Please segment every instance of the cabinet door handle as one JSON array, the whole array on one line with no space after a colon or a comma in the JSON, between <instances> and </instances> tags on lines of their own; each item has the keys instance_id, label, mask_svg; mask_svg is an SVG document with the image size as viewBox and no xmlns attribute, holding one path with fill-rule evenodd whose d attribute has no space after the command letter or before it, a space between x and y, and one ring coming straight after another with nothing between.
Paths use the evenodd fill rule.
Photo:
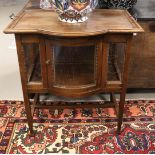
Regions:
<instances>
[{"instance_id":1,"label":"cabinet door handle","mask_svg":"<svg viewBox=\"0 0 155 155\"><path fill-rule=\"evenodd\" d=\"M16 16L15 15L13 12L9 17L10 17L10 19L14 20Z\"/></svg>"},{"instance_id":2,"label":"cabinet door handle","mask_svg":"<svg viewBox=\"0 0 155 155\"><path fill-rule=\"evenodd\" d=\"M50 64L50 60L46 60L45 62L48 66Z\"/></svg>"}]
</instances>

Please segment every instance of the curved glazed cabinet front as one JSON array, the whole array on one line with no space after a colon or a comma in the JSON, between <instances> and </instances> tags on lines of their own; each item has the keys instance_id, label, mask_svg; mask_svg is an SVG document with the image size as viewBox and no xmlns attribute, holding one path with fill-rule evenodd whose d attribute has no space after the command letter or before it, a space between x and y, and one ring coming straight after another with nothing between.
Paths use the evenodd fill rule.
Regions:
<instances>
[{"instance_id":1,"label":"curved glazed cabinet front","mask_svg":"<svg viewBox=\"0 0 155 155\"><path fill-rule=\"evenodd\" d=\"M69 97L78 97L87 96L97 92L100 92L102 87L102 70L101 72L102 64L102 42L100 39L90 38L92 39L84 38L80 39L80 38L76 39L75 38L71 39L47 39L46 42L46 54L47 62L46 60L47 65L48 79L48 86L51 93L62 96Z\"/></svg>"}]
</instances>

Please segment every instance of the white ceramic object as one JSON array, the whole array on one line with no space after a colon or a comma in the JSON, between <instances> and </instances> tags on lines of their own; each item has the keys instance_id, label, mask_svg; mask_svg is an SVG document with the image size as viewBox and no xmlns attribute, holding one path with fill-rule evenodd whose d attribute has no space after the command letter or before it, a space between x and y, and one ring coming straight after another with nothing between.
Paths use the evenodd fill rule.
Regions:
<instances>
[{"instance_id":1,"label":"white ceramic object","mask_svg":"<svg viewBox=\"0 0 155 155\"><path fill-rule=\"evenodd\" d=\"M86 21L88 19L87 14L93 10L91 9L94 9L97 5L97 0L52 0L53 5L55 9L59 16L60 17L58 17L60 21L70 23L78 23Z\"/></svg>"}]
</instances>

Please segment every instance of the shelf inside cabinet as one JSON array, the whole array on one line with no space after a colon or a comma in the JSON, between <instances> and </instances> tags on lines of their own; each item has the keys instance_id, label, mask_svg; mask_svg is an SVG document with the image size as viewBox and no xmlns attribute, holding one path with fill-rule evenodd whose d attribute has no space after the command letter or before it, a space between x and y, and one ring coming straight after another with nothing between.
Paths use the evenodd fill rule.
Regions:
<instances>
[{"instance_id":1,"label":"shelf inside cabinet","mask_svg":"<svg viewBox=\"0 0 155 155\"><path fill-rule=\"evenodd\" d=\"M108 79L106 80L111 81L120 81L119 75L116 68L115 64L110 61L108 64Z\"/></svg>"},{"instance_id":2,"label":"shelf inside cabinet","mask_svg":"<svg viewBox=\"0 0 155 155\"><path fill-rule=\"evenodd\" d=\"M34 68L31 75L30 81L35 82L41 82L42 77L41 76L41 64L38 62L40 61L36 61L36 65L35 63Z\"/></svg>"},{"instance_id":3,"label":"shelf inside cabinet","mask_svg":"<svg viewBox=\"0 0 155 155\"><path fill-rule=\"evenodd\" d=\"M121 72L119 67L118 66L117 62L116 62L114 57L110 54L108 58L108 76L107 81L121 81Z\"/></svg>"},{"instance_id":4,"label":"shelf inside cabinet","mask_svg":"<svg viewBox=\"0 0 155 155\"><path fill-rule=\"evenodd\" d=\"M42 82L41 71L41 63L40 65L39 57L38 56L35 62L33 62L35 63L30 65L28 70L27 73L28 79L28 83L33 82L33 83L38 82L36 83L41 82Z\"/></svg>"}]
</instances>

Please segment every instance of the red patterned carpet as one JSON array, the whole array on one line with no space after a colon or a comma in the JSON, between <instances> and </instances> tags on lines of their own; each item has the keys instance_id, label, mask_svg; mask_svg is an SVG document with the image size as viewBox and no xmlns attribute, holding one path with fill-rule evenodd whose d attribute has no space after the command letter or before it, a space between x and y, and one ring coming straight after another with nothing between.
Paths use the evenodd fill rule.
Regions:
<instances>
[{"instance_id":1,"label":"red patterned carpet","mask_svg":"<svg viewBox=\"0 0 155 155\"><path fill-rule=\"evenodd\" d=\"M36 110L34 117L35 119L34 128L37 132L35 137L30 137L26 121L24 107L23 102L15 101L0 101L0 154L9 153L17 154L38 153L69 153L96 154L100 153L115 154L119 153L138 154L151 154L155 154L155 101L146 101L141 100L137 101L127 101L125 107L124 122L122 128L122 133L118 137L115 133L116 129L116 122L117 120L115 114L114 109L110 108L102 109L103 108L86 109L66 109L57 111L50 111L46 109L42 110Z\"/></svg>"}]
</instances>

